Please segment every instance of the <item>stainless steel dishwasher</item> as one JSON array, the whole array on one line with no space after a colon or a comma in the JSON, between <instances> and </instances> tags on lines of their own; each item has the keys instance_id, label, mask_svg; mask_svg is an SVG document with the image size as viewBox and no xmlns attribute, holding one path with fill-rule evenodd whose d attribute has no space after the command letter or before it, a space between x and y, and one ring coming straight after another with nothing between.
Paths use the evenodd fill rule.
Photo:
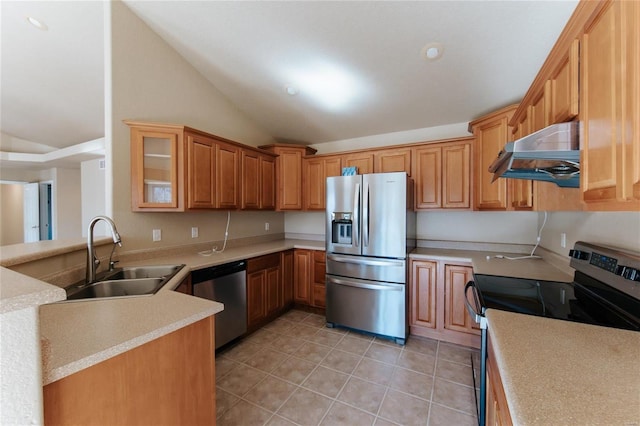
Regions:
<instances>
[{"instance_id":1,"label":"stainless steel dishwasher","mask_svg":"<svg viewBox=\"0 0 640 426\"><path fill-rule=\"evenodd\" d=\"M217 349L247 332L246 271L246 262L244 260L192 271L193 295L199 297L219 302L224 304L224 310L215 316L215 348Z\"/></svg>"}]
</instances>

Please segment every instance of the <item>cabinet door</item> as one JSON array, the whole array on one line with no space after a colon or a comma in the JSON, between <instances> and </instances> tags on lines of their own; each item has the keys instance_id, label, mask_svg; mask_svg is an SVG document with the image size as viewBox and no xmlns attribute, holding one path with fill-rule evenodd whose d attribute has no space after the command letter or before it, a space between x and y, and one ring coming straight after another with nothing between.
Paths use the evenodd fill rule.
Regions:
<instances>
[{"instance_id":1,"label":"cabinet door","mask_svg":"<svg viewBox=\"0 0 640 426\"><path fill-rule=\"evenodd\" d=\"M442 195L443 199L442 208L470 208L470 168L471 146L469 143L458 145L447 145L442 148Z\"/></svg>"},{"instance_id":2,"label":"cabinet door","mask_svg":"<svg viewBox=\"0 0 640 426\"><path fill-rule=\"evenodd\" d=\"M261 177L260 172L260 155L252 151L243 150L241 154L242 182L242 209L260 209L260 204Z\"/></svg>"},{"instance_id":3,"label":"cabinet door","mask_svg":"<svg viewBox=\"0 0 640 426\"><path fill-rule=\"evenodd\" d=\"M212 139L197 135L186 134L186 138L188 157L187 165L188 187L188 208L216 208L215 191L215 167L216 145Z\"/></svg>"},{"instance_id":4,"label":"cabinet door","mask_svg":"<svg viewBox=\"0 0 640 426\"><path fill-rule=\"evenodd\" d=\"M376 151L374 153L374 173L397 172L405 172L411 177L411 148L405 148L403 149L392 149Z\"/></svg>"},{"instance_id":5,"label":"cabinet door","mask_svg":"<svg viewBox=\"0 0 640 426\"><path fill-rule=\"evenodd\" d=\"M240 175L239 171L240 167L240 149L235 146L219 143L216 149L216 192L217 200L216 207L223 209L235 209L240 207L240 202L239 198L240 194L239 179Z\"/></svg>"},{"instance_id":6,"label":"cabinet door","mask_svg":"<svg viewBox=\"0 0 640 426\"><path fill-rule=\"evenodd\" d=\"M323 210L325 206L325 164L323 159L317 159L304 159L303 162L304 184L303 199L304 197L304 210Z\"/></svg>"},{"instance_id":7,"label":"cabinet door","mask_svg":"<svg viewBox=\"0 0 640 426\"><path fill-rule=\"evenodd\" d=\"M279 149L277 152L279 156L276 166L277 182L278 187L277 196L277 210L301 210L303 206L302 197L302 159L303 151L299 149Z\"/></svg>"},{"instance_id":8,"label":"cabinet door","mask_svg":"<svg viewBox=\"0 0 640 426\"><path fill-rule=\"evenodd\" d=\"M445 329L480 335L479 325L470 317L465 305L465 299L464 288L467 282L472 280L473 269L467 266L451 265L445 265Z\"/></svg>"},{"instance_id":9,"label":"cabinet door","mask_svg":"<svg viewBox=\"0 0 640 426\"><path fill-rule=\"evenodd\" d=\"M294 276L294 250L289 250L281 253L281 275L282 285L283 306L287 306L293 302Z\"/></svg>"},{"instance_id":10,"label":"cabinet door","mask_svg":"<svg viewBox=\"0 0 640 426\"><path fill-rule=\"evenodd\" d=\"M415 206L416 210L442 208L442 183L441 179L442 175L441 167L442 163L442 148L438 146L431 147L417 148L414 153L414 159L415 165L414 170L414 174L416 189Z\"/></svg>"},{"instance_id":11,"label":"cabinet door","mask_svg":"<svg viewBox=\"0 0 640 426\"><path fill-rule=\"evenodd\" d=\"M507 179L507 196L511 209L516 210L533 210L533 187L534 185L532 180L514 179ZM515 140L519 139L532 133L533 132L532 127L533 113L532 108L530 105L522 116L513 134Z\"/></svg>"},{"instance_id":12,"label":"cabinet door","mask_svg":"<svg viewBox=\"0 0 640 426\"><path fill-rule=\"evenodd\" d=\"M489 338L489 344L487 364L486 387L486 426L505 426L513 424L500 375L495 360L495 354L491 346Z\"/></svg>"},{"instance_id":13,"label":"cabinet door","mask_svg":"<svg viewBox=\"0 0 640 426\"><path fill-rule=\"evenodd\" d=\"M261 188L260 199L260 208L264 210L274 210L276 201L275 174L275 161L274 157L262 156L260 158L260 169L261 177L260 184Z\"/></svg>"},{"instance_id":14,"label":"cabinet door","mask_svg":"<svg viewBox=\"0 0 640 426\"><path fill-rule=\"evenodd\" d=\"M507 180L501 177L492 183L493 175L487 170L509 139L509 128L508 123L514 113L516 106L511 106L498 111L493 114L470 123L476 138L475 155L475 208L479 210L507 210Z\"/></svg>"},{"instance_id":15,"label":"cabinet door","mask_svg":"<svg viewBox=\"0 0 640 426\"><path fill-rule=\"evenodd\" d=\"M325 278L326 272L326 260L324 251L317 250L313 252L313 288L312 301L313 306L325 308L326 290Z\"/></svg>"},{"instance_id":16,"label":"cabinet door","mask_svg":"<svg viewBox=\"0 0 640 426\"><path fill-rule=\"evenodd\" d=\"M357 167L357 174L368 174L374 172L374 157L373 153L367 152L362 152L360 153L346 154L342 156L342 161L343 167Z\"/></svg>"},{"instance_id":17,"label":"cabinet door","mask_svg":"<svg viewBox=\"0 0 640 426\"><path fill-rule=\"evenodd\" d=\"M413 326L428 327L426 328L436 329L436 308L437 262L425 261L411 261L411 266L412 276L410 292L410 304L411 308L410 319L410 324Z\"/></svg>"},{"instance_id":18,"label":"cabinet door","mask_svg":"<svg viewBox=\"0 0 640 426\"><path fill-rule=\"evenodd\" d=\"M283 307L280 276L280 267L273 267L265 270L266 304L266 314L267 316L276 312Z\"/></svg>"},{"instance_id":19,"label":"cabinet door","mask_svg":"<svg viewBox=\"0 0 640 426\"><path fill-rule=\"evenodd\" d=\"M294 302L309 305L311 304L311 268L312 258L310 250L302 249L296 249L294 252Z\"/></svg>"},{"instance_id":20,"label":"cabinet door","mask_svg":"<svg viewBox=\"0 0 640 426\"><path fill-rule=\"evenodd\" d=\"M183 134L182 130L162 130L143 127L130 124L131 130L131 171L132 193L132 209L137 211L152 210L180 210L185 208L182 200L184 195L179 192L183 191L182 168L183 156L182 152Z\"/></svg>"},{"instance_id":21,"label":"cabinet door","mask_svg":"<svg viewBox=\"0 0 640 426\"><path fill-rule=\"evenodd\" d=\"M570 48L550 77L551 89L551 115L553 123L559 123L572 120L578 115L579 99L579 40L575 39Z\"/></svg>"},{"instance_id":22,"label":"cabinet door","mask_svg":"<svg viewBox=\"0 0 640 426\"><path fill-rule=\"evenodd\" d=\"M266 317L267 313L266 308L266 274L264 270L253 272L247 274L247 322L249 327L257 324Z\"/></svg>"}]
</instances>

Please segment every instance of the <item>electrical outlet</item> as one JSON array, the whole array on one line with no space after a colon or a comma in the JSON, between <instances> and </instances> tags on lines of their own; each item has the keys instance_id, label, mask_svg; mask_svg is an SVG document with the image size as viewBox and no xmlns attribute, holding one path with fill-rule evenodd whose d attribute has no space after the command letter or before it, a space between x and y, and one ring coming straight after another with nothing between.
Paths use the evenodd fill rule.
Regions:
<instances>
[{"instance_id":1,"label":"electrical outlet","mask_svg":"<svg viewBox=\"0 0 640 426\"><path fill-rule=\"evenodd\" d=\"M198 227L192 227L191 230L191 237L194 238L198 238Z\"/></svg>"},{"instance_id":2,"label":"electrical outlet","mask_svg":"<svg viewBox=\"0 0 640 426\"><path fill-rule=\"evenodd\" d=\"M562 248L566 248L566 232L565 234L564 232L560 234L560 244Z\"/></svg>"},{"instance_id":3,"label":"electrical outlet","mask_svg":"<svg viewBox=\"0 0 640 426\"><path fill-rule=\"evenodd\" d=\"M161 229L153 229L152 234L152 239L154 242L157 241L161 241Z\"/></svg>"},{"instance_id":4,"label":"electrical outlet","mask_svg":"<svg viewBox=\"0 0 640 426\"><path fill-rule=\"evenodd\" d=\"M265 231L269 231L270 227L270 224L267 222L265 222Z\"/></svg>"}]
</instances>

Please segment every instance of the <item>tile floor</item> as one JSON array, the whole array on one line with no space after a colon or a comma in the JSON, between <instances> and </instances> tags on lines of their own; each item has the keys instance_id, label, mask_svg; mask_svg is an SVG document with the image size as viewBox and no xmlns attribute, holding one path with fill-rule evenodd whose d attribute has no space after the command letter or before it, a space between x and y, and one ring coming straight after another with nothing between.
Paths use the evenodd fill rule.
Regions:
<instances>
[{"instance_id":1,"label":"tile floor","mask_svg":"<svg viewBox=\"0 0 640 426\"><path fill-rule=\"evenodd\" d=\"M410 337L403 348L391 341L340 329L326 328L323 316L292 310L233 346L222 351L216 358L217 408L217 424L221 426L234 425L424 425L477 425L470 358L471 353L478 359L478 351L434 340Z\"/></svg>"}]
</instances>

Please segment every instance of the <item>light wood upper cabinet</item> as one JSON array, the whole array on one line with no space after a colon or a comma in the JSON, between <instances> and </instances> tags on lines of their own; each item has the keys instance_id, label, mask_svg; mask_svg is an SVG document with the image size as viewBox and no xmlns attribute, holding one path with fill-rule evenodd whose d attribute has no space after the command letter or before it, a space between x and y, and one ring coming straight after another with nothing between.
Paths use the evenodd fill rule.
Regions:
<instances>
[{"instance_id":1,"label":"light wood upper cabinet","mask_svg":"<svg viewBox=\"0 0 640 426\"><path fill-rule=\"evenodd\" d=\"M373 152L368 151L366 152L359 152L341 155L342 163L343 167L357 167L357 174L365 174L374 173L374 156Z\"/></svg>"},{"instance_id":2,"label":"light wood upper cabinet","mask_svg":"<svg viewBox=\"0 0 640 426\"><path fill-rule=\"evenodd\" d=\"M276 210L280 211L295 210L303 210L303 157L307 155L313 155L317 150L301 145L285 144L273 144L258 147L278 155L275 164L276 186Z\"/></svg>"},{"instance_id":3,"label":"light wood upper cabinet","mask_svg":"<svg viewBox=\"0 0 640 426\"><path fill-rule=\"evenodd\" d=\"M188 158L187 164L188 168L187 175L189 180L188 189L188 208L216 208L216 202L215 174L216 146L215 140L196 134L185 133L187 146Z\"/></svg>"},{"instance_id":4,"label":"light wood upper cabinet","mask_svg":"<svg viewBox=\"0 0 640 426\"><path fill-rule=\"evenodd\" d=\"M414 149L412 155L413 162L412 173L415 180L415 210L439 209L443 208L470 209L470 203L471 145L473 138L452 142L423 145Z\"/></svg>"},{"instance_id":5,"label":"light wood upper cabinet","mask_svg":"<svg viewBox=\"0 0 640 426\"><path fill-rule=\"evenodd\" d=\"M575 39L550 77L551 103L551 111L552 123L559 123L572 120L578 115L579 101L579 40Z\"/></svg>"},{"instance_id":6,"label":"light wood upper cabinet","mask_svg":"<svg viewBox=\"0 0 640 426\"><path fill-rule=\"evenodd\" d=\"M374 151L374 173L399 172L405 171L411 177L411 148L399 148L397 149L387 149Z\"/></svg>"},{"instance_id":7,"label":"light wood upper cabinet","mask_svg":"<svg viewBox=\"0 0 640 426\"><path fill-rule=\"evenodd\" d=\"M308 157L303 160L303 190L304 210L324 210L326 202L326 178L332 176L341 176L341 158L338 156L331 157Z\"/></svg>"},{"instance_id":8,"label":"light wood upper cabinet","mask_svg":"<svg viewBox=\"0 0 640 426\"><path fill-rule=\"evenodd\" d=\"M478 119L468 124L476 139L476 144L474 148L475 156L475 200L474 207L478 210L507 210L507 180L501 178L492 183L493 175L487 170L510 137L509 122L517 106L513 105L497 111L487 116Z\"/></svg>"},{"instance_id":9,"label":"light wood upper cabinet","mask_svg":"<svg viewBox=\"0 0 640 426\"><path fill-rule=\"evenodd\" d=\"M131 142L131 167L132 211L155 211L159 210L170 211L180 211L185 209L185 197L184 142L182 128L175 126L148 126L143 124L137 125L126 123L130 126Z\"/></svg>"},{"instance_id":10,"label":"light wood upper cabinet","mask_svg":"<svg viewBox=\"0 0 640 426\"><path fill-rule=\"evenodd\" d=\"M637 2L614 1L605 4L585 29L581 42L581 64L580 118L583 123L581 166L581 189L586 208L594 210L640 210L640 106L639 72L640 29L639 6Z\"/></svg>"},{"instance_id":11,"label":"light wood upper cabinet","mask_svg":"<svg viewBox=\"0 0 640 426\"><path fill-rule=\"evenodd\" d=\"M236 209L240 207L240 148L230 145L222 143L216 145L216 207L227 209Z\"/></svg>"},{"instance_id":12,"label":"light wood upper cabinet","mask_svg":"<svg viewBox=\"0 0 640 426\"><path fill-rule=\"evenodd\" d=\"M242 183L242 195L241 200L242 209L252 209L273 210L275 207L275 158L255 151L243 149L241 155Z\"/></svg>"}]
</instances>

